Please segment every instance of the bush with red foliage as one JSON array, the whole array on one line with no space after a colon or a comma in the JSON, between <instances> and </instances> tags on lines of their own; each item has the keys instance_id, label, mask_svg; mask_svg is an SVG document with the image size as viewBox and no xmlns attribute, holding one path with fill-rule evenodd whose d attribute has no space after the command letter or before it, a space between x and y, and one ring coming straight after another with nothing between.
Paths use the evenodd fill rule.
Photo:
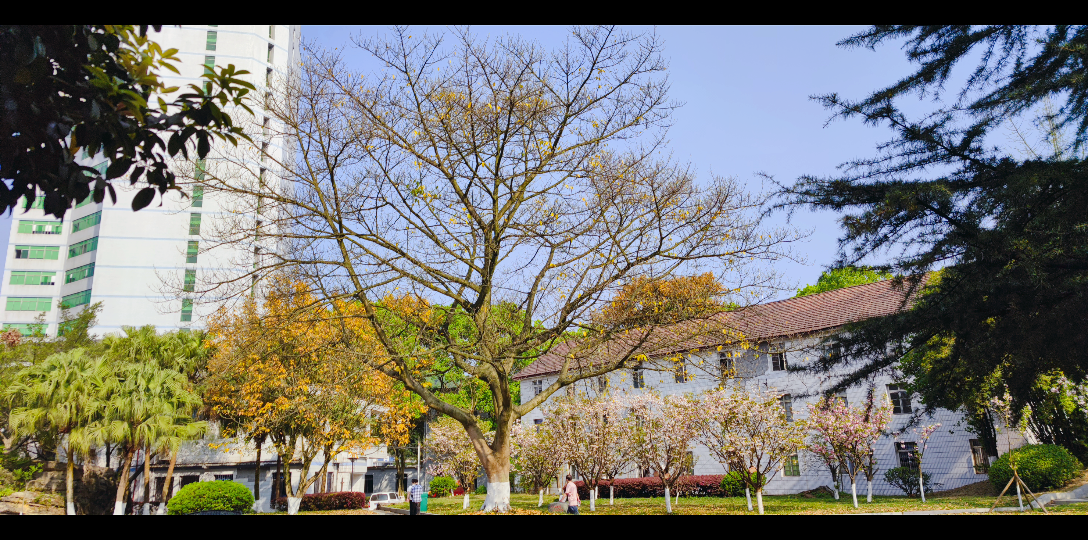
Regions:
<instances>
[{"instance_id":1,"label":"bush with red foliage","mask_svg":"<svg viewBox=\"0 0 1088 540\"><path fill-rule=\"evenodd\" d=\"M659 477L647 477L645 478L635 478L615 479L614 484L614 497L619 498L633 498L664 497L664 485ZM676 491L685 496L700 497L722 497L728 495L722 491L721 482L723 475L700 475L681 477L676 486ZM575 481L581 499L589 500L589 490L583 481ZM599 485L601 497L608 498L609 480L602 480ZM676 495L674 491L669 495Z\"/></svg>"},{"instance_id":2,"label":"bush with red foliage","mask_svg":"<svg viewBox=\"0 0 1088 540\"><path fill-rule=\"evenodd\" d=\"M360 492L334 492L332 493L308 494L303 496L300 505L299 511L354 509L366 508L367 504L367 498L365 494ZM274 500L273 507L277 510L287 510L287 497L280 497Z\"/></svg>"}]
</instances>

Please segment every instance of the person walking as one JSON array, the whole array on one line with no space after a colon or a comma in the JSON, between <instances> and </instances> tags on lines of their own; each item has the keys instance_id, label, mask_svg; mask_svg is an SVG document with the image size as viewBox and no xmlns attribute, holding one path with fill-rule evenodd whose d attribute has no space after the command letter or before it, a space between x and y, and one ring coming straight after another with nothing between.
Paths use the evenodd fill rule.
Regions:
<instances>
[{"instance_id":1,"label":"person walking","mask_svg":"<svg viewBox=\"0 0 1088 540\"><path fill-rule=\"evenodd\" d=\"M423 487L418 483L418 479L413 479L411 485L408 490L408 495L410 506L410 515L418 515L420 511L420 506L422 501Z\"/></svg>"},{"instance_id":2,"label":"person walking","mask_svg":"<svg viewBox=\"0 0 1088 540\"><path fill-rule=\"evenodd\" d=\"M566 501L568 504L567 514L579 515L578 509L580 502L577 487L573 480L571 475L567 474L566 477L566 484L564 488L563 493L560 498L560 502Z\"/></svg>"}]
</instances>

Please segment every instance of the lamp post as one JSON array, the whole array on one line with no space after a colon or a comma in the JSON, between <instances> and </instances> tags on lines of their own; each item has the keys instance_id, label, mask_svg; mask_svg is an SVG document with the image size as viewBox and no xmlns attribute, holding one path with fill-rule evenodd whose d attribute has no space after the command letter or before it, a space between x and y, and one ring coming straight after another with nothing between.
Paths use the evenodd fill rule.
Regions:
<instances>
[{"instance_id":1,"label":"lamp post","mask_svg":"<svg viewBox=\"0 0 1088 540\"><path fill-rule=\"evenodd\" d=\"M355 491L354 486L354 464L358 456L352 455L349 459L351 463L351 479L350 477L352 490L353 493Z\"/></svg>"}]
</instances>

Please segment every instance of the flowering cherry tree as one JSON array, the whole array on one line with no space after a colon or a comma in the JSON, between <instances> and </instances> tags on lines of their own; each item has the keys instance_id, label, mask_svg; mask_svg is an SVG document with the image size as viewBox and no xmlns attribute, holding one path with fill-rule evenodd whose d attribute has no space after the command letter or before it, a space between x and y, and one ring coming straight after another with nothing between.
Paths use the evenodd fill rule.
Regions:
<instances>
[{"instance_id":1,"label":"flowering cherry tree","mask_svg":"<svg viewBox=\"0 0 1088 540\"><path fill-rule=\"evenodd\" d=\"M868 482L868 501L871 502L872 481L876 468L876 460L873 446L883 433L890 419L890 408L886 406L874 407L874 392L871 391L864 407L850 407L840 398L822 399L809 406L809 420L813 433L809 449L828 463L841 463L842 470L850 477L853 505L857 507L856 479L859 472L865 471Z\"/></svg>"},{"instance_id":2,"label":"flowering cherry tree","mask_svg":"<svg viewBox=\"0 0 1088 540\"><path fill-rule=\"evenodd\" d=\"M928 445L928 440L932 435L942 424L938 423L914 430L918 438L918 442L915 449L917 463L919 474L919 485L922 503L926 502L925 501L924 483L922 474L923 470L922 466L924 454Z\"/></svg>"},{"instance_id":3,"label":"flowering cherry tree","mask_svg":"<svg viewBox=\"0 0 1088 540\"><path fill-rule=\"evenodd\" d=\"M720 446L731 470L738 471L748 488L756 493L758 512L763 515L762 489L782 467L784 460L804 447L807 428L807 420L788 420L780 401L781 395L773 391L753 392L736 389L726 395L721 390L707 394L706 402L715 404L705 413L716 415L718 419L713 422L704 422L701 430L712 429L716 423L723 427L720 440L709 446L717 456L719 451L712 449ZM708 438L710 434L702 433L703 438Z\"/></svg>"},{"instance_id":4,"label":"flowering cherry tree","mask_svg":"<svg viewBox=\"0 0 1088 540\"><path fill-rule=\"evenodd\" d=\"M434 476L449 476L455 478L459 484L465 491L465 497L464 508L468 506L469 494L476 481L481 465L479 458L470 440L464 436L463 429L459 424L451 418L444 416L430 426L429 443L429 448L433 452L431 464L428 468L428 473Z\"/></svg>"},{"instance_id":5,"label":"flowering cherry tree","mask_svg":"<svg viewBox=\"0 0 1088 540\"><path fill-rule=\"evenodd\" d=\"M695 464L687 455L689 447L695 439L694 424L689 417L689 409L681 396L667 396L663 398L655 394L647 393L627 399L627 419L633 422L631 426L631 456L640 463L648 465L662 481L665 488L666 510L671 514L672 508L670 494L683 476L690 473Z\"/></svg>"},{"instance_id":6,"label":"flowering cherry tree","mask_svg":"<svg viewBox=\"0 0 1088 540\"><path fill-rule=\"evenodd\" d=\"M834 431L829 424L833 422L835 418L827 408L833 408L842 401L837 398L833 398L829 401L822 400L818 403L809 405L809 417L812 433L808 441L808 449L829 471L832 477L835 500L839 499L840 484L839 480L843 465L843 459L831 435Z\"/></svg>"},{"instance_id":7,"label":"flowering cherry tree","mask_svg":"<svg viewBox=\"0 0 1088 540\"><path fill-rule=\"evenodd\" d=\"M543 487L559 475L562 465L567 462L562 446L557 442L551 417L546 417L544 423L528 427L518 422L512 431L512 464L517 472L529 481L533 490L539 493L538 507L543 504Z\"/></svg>"},{"instance_id":8,"label":"flowering cherry tree","mask_svg":"<svg viewBox=\"0 0 1088 540\"><path fill-rule=\"evenodd\" d=\"M610 395L606 394L595 397L578 396L558 399L549 415L549 428L553 433L558 447L570 464L577 468L590 492L590 508L595 511L595 501L598 487L602 478L612 472L623 469L628 461L631 430L629 422L623 418L624 403Z\"/></svg>"}]
</instances>

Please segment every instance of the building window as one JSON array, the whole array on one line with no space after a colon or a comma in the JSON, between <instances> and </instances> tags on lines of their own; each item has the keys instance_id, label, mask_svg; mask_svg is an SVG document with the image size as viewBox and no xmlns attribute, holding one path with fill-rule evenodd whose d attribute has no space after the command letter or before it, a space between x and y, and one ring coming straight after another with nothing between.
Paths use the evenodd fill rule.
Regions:
<instances>
[{"instance_id":1,"label":"building window","mask_svg":"<svg viewBox=\"0 0 1088 540\"><path fill-rule=\"evenodd\" d=\"M93 202L93 193L86 198L75 205L75 208L79 208ZM104 176L105 171L101 171Z\"/></svg>"},{"instance_id":2,"label":"building window","mask_svg":"<svg viewBox=\"0 0 1088 540\"><path fill-rule=\"evenodd\" d=\"M14 285L55 285L54 280L55 272L12 271L9 284Z\"/></svg>"},{"instance_id":3,"label":"building window","mask_svg":"<svg viewBox=\"0 0 1088 540\"><path fill-rule=\"evenodd\" d=\"M841 400L844 406L847 407L849 406L849 402L847 394L848 393L844 390L835 394L836 397Z\"/></svg>"},{"instance_id":4,"label":"building window","mask_svg":"<svg viewBox=\"0 0 1088 540\"><path fill-rule=\"evenodd\" d=\"M72 223L72 233L87 229L101 223L101 211L99 211L75 220Z\"/></svg>"},{"instance_id":5,"label":"building window","mask_svg":"<svg viewBox=\"0 0 1088 540\"><path fill-rule=\"evenodd\" d=\"M181 322L189 322L192 320L193 304L193 299L183 299L182 302L181 319L180 317Z\"/></svg>"},{"instance_id":6,"label":"building window","mask_svg":"<svg viewBox=\"0 0 1088 540\"><path fill-rule=\"evenodd\" d=\"M983 474L988 473L989 467L989 461L986 455L984 448L978 439L970 439L969 442L971 450L973 466L976 474Z\"/></svg>"},{"instance_id":7,"label":"building window","mask_svg":"<svg viewBox=\"0 0 1088 540\"><path fill-rule=\"evenodd\" d=\"M62 221L19 221L17 232L24 234L46 234L53 235L62 233Z\"/></svg>"},{"instance_id":8,"label":"building window","mask_svg":"<svg viewBox=\"0 0 1088 540\"><path fill-rule=\"evenodd\" d=\"M541 418L537 418L533 420L533 424L536 425L540 425L543 423L543 419Z\"/></svg>"},{"instance_id":9,"label":"building window","mask_svg":"<svg viewBox=\"0 0 1088 540\"><path fill-rule=\"evenodd\" d=\"M39 333L45 335L45 325L32 323L4 323L3 330L15 329L19 331L22 336L29 336Z\"/></svg>"},{"instance_id":10,"label":"building window","mask_svg":"<svg viewBox=\"0 0 1088 540\"><path fill-rule=\"evenodd\" d=\"M201 181L205 179L207 172L207 159L198 159L196 162L194 174L194 180Z\"/></svg>"},{"instance_id":11,"label":"building window","mask_svg":"<svg viewBox=\"0 0 1088 540\"><path fill-rule=\"evenodd\" d=\"M202 205L204 190L203 186L194 186L192 190L192 194L191 207L202 207Z\"/></svg>"},{"instance_id":12,"label":"building window","mask_svg":"<svg viewBox=\"0 0 1088 540\"><path fill-rule=\"evenodd\" d=\"M566 395L569 397L574 397L575 395L575 387L572 385L570 385L566 387Z\"/></svg>"},{"instance_id":13,"label":"building window","mask_svg":"<svg viewBox=\"0 0 1088 540\"><path fill-rule=\"evenodd\" d=\"M917 470L918 466L915 453L916 449L916 442L896 442L895 446L900 466Z\"/></svg>"},{"instance_id":14,"label":"building window","mask_svg":"<svg viewBox=\"0 0 1088 540\"><path fill-rule=\"evenodd\" d=\"M213 55L206 55L204 63L204 74L209 75L214 74L215 56Z\"/></svg>"},{"instance_id":15,"label":"building window","mask_svg":"<svg viewBox=\"0 0 1088 540\"><path fill-rule=\"evenodd\" d=\"M599 376L597 379L598 392L605 392L607 385L607 378L604 376Z\"/></svg>"},{"instance_id":16,"label":"building window","mask_svg":"<svg viewBox=\"0 0 1088 540\"><path fill-rule=\"evenodd\" d=\"M780 402L787 422L792 422L794 421L792 409L792 395L787 394L780 397Z\"/></svg>"},{"instance_id":17,"label":"building window","mask_svg":"<svg viewBox=\"0 0 1088 540\"><path fill-rule=\"evenodd\" d=\"M801 475L798 453L786 457L783 463L783 476L789 476L796 477Z\"/></svg>"},{"instance_id":18,"label":"building window","mask_svg":"<svg viewBox=\"0 0 1088 540\"><path fill-rule=\"evenodd\" d=\"M52 298L47 298L39 297L31 298L9 297L6 304L6 311L51 311Z\"/></svg>"},{"instance_id":19,"label":"building window","mask_svg":"<svg viewBox=\"0 0 1088 540\"><path fill-rule=\"evenodd\" d=\"M22 206L25 209L44 209L44 197L39 195L35 198L32 204L28 199L24 198L24 202Z\"/></svg>"},{"instance_id":20,"label":"building window","mask_svg":"<svg viewBox=\"0 0 1088 540\"><path fill-rule=\"evenodd\" d=\"M269 25L268 31L268 35L269 39L275 39L275 26L273 25Z\"/></svg>"},{"instance_id":21,"label":"building window","mask_svg":"<svg viewBox=\"0 0 1088 540\"><path fill-rule=\"evenodd\" d=\"M543 380L536 380L532 382L533 396L539 395L543 390Z\"/></svg>"},{"instance_id":22,"label":"building window","mask_svg":"<svg viewBox=\"0 0 1088 540\"><path fill-rule=\"evenodd\" d=\"M189 235L200 235L201 214L199 213L190 213Z\"/></svg>"},{"instance_id":23,"label":"building window","mask_svg":"<svg viewBox=\"0 0 1088 540\"><path fill-rule=\"evenodd\" d=\"M59 246L33 246L25 245L23 246L17 245L15 249L15 259L30 259L59 260Z\"/></svg>"},{"instance_id":24,"label":"building window","mask_svg":"<svg viewBox=\"0 0 1088 540\"><path fill-rule=\"evenodd\" d=\"M374 493L374 474L366 474L364 478L364 493Z\"/></svg>"},{"instance_id":25,"label":"building window","mask_svg":"<svg viewBox=\"0 0 1088 540\"><path fill-rule=\"evenodd\" d=\"M214 481L234 481L234 475L232 474L214 474Z\"/></svg>"},{"instance_id":26,"label":"building window","mask_svg":"<svg viewBox=\"0 0 1088 540\"><path fill-rule=\"evenodd\" d=\"M199 241L189 241L188 243L186 255L186 263L196 263L197 261L199 250Z\"/></svg>"},{"instance_id":27,"label":"building window","mask_svg":"<svg viewBox=\"0 0 1088 540\"><path fill-rule=\"evenodd\" d=\"M645 388L644 374L643 370L639 368L632 369L632 380L633 388L638 389Z\"/></svg>"},{"instance_id":28,"label":"building window","mask_svg":"<svg viewBox=\"0 0 1088 540\"><path fill-rule=\"evenodd\" d=\"M829 362L834 363L838 362L841 357L841 345L838 343L829 343L824 346L823 355Z\"/></svg>"},{"instance_id":29,"label":"building window","mask_svg":"<svg viewBox=\"0 0 1088 540\"><path fill-rule=\"evenodd\" d=\"M784 351L777 351L770 354L771 358L772 368L773 371L783 371L787 370L787 364L786 357Z\"/></svg>"},{"instance_id":30,"label":"building window","mask_svg":"<svg viewBox=\"0 0 1088 540\"><path fill-rule=\"evenodd\" d=\"M94 271L95 263L91 263L67 271L66 274L65 283L71 283L85 279L94 275Z\"/></svg>"},{"instance_id":31,"label":"building window","mask_svg":"<svg viewBox=\"0 0 1088 540\"><path fill-rule=\"evenodd\" d=\"M263 120L262 130L263 136L267 137L269 134L270 128L270 118L266 117Z\"/></svg>"},{"instance_id":32,"label":"building window","mask_svg":"<svg viewBox=\"0 0 1088 540\"><path fill-rule=\"evenodd\" d=\"M694 471L695 461L694 455L692 451L687 451L684 456L683 469L684 467L685 474L694 475Z\"/></svg>"},{"instance_id":33,"label":"building window","mask_svg":"<svg viewBox=\"0 0 1088 540\"><path fill-rule=\"evenodd\" d=\"M270 44L268 46L267 59L267 63L271 64L273 61L273 57L274 45Z\"/></svg>"},{"instance_id":34,"label":"building window","mask_svg":"<svg viewBox=\"0 0 1088 540\"><path fill-rule=\"evenodd\" d=\"M685 383L688 379L686 371L686 358L681 354L676 361L676 365L674 369L674 379L676 383Z\"/></svg>"},{"instance_id":35,"label":"building window","mask_svg":"<svg viewBox=\"0 0 1088 540\"><path fill-rule=\"evenodd\" d=\"M897 385L887 385L888 395L893 407L893 414L908 414L912 412L909 394Z\"/></svg>"},{"instance_id":36,"label":"building window","mask_svg":"<svg viewBox=\"0 0 1088 540\"><path fill-rule=\"evenodd\" d=\"M97 250L98 236L90 239L77 243L69 247L68 257L71 258Z\"/></svg>"},{"instance_id":37,"label":"building window","mask_svg":"<svg viewBox=\"0 0 1088 540\"><path fill-rule=\"evenodd\" d=\"M184 283L183 287L184 291L189 292L195 292L196 273L196 269L186 269L184 276Z\"/></svg>"},{"instance_id":38,"label":"building window","mask_svg":"<svg viewBox=\"0 0 1088 540\"><path fill-rule=\"evenodd\" d=\"M731 352L719 352L720 376L723 383L736 377L736 361Z\"/></svg>"},{"instance_id":39,"label":"building window","mask_svg":"<svg viewBox=\"0 0 1088 540\"><path fill-rule=\"evenodd\" d=\"M63 304L70 308L91 303L90 302L91 296L91 289L87 290L65 296L61 299Z\"/></svg>"},{"instance_id":40,"label":"building window","mask_svg":"<svg viewBox=\"0 0 1088 540\"><path fill-rule=\"evenodd\" d=\"M217 31L210 30L207 32L206 47L206 51L216 51L217 37Z\"/></svg>"}]
</instances>

